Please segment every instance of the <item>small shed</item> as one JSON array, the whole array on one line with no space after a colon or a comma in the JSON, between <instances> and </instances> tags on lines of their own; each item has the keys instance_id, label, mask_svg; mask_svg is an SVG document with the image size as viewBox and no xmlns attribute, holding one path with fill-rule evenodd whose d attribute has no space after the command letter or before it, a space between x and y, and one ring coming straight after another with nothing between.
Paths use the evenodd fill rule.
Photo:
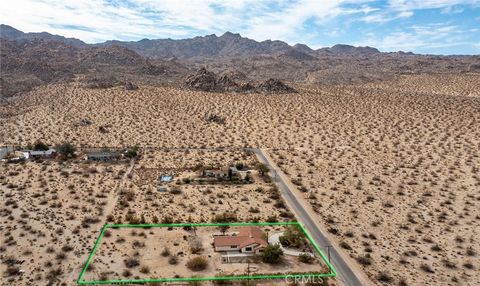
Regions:
<instances>
[{"instance_id":1,"label":"small shed","mask_svg":"<svg viewBox=\"0 0 480 286\"><path fill-rule=\"evenodd\" d=\"M167 187L163 186L159 186L161 187L158 187L158 191L161 192L167 192L168 191Z\"/></svg>"},{"instance_id":2,"label":"small shed","mask_svg":"<svg viewBox=\"0 0 480 286\"><path fill-rule=\"evenodd\" d=\"M7 158L10 154L11 154L16 150L12 147L2 147L4 148L0 148L0 160L3 159Z\"/></svg>"},{"instance_id":3,"label":"small shed","mask_svg":"<svg viewBox=\"0 0 480 286\"><path fill-rule=\"evenodd\" d=\"M168 183L172 181L174 177L173 175L164 175L160 176L160 182L164 183Z\"/></svg>"}]
</instances>

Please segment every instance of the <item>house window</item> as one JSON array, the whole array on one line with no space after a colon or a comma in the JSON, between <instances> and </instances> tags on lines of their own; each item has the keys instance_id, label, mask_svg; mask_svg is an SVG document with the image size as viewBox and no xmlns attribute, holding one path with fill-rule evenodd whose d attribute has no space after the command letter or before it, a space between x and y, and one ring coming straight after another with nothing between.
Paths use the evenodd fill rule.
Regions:
<instances>
[{"instance_id":1,"label":"house window","mask_svg":"<svg viewBox=\"0 0 480 286\"><path fill-rule=\"evenodd\" d=\"M247 247L246 246L245 251L252 251L252 247Z\"/></svg>"},{"instance_id":2,"label":"house window","mask_svg":"<svg viewBox=\"0 0 480 286\"><path fill-rule=\"evenodd\" d=\"M237 248L237 246L233 245L230 247L233 249Z\"/></svg>"}]
</instances>

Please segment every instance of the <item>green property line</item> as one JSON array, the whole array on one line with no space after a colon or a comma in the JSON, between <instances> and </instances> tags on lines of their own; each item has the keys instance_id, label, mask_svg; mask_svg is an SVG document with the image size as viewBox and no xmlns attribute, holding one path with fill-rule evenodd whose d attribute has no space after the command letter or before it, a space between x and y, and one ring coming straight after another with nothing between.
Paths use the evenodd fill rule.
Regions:
<instances>
[{"instance_id":1,"label":"green property line","mask_svg":"<svg viewBox=\"0 0 480 286\"><path fill-rule=\"evenodd\" d=\"M292 222L281 222L233 223L189 223L167 224L105 224L102 229L88 258L86 263L81 272L77 281L77 285L107 284L118 283L147 283L170 282L206 281L260 279L277 279L299 277L336 277L337 274L335 270L311 236L300 223L294 221ZM306 236L315 249L320 255L322 259L328 266L330 273L300 273L282 274L262 275L244 276L246 275L232 276L202 277L157 278L143 279L110 280L90 281L83 281L83 277L96 252L105 232L109 228L140 228L163 227L207 227L211 226L215 227L222 226L284 226L287 225L298 225L302 231Z\"/></svg>"}]
</instances>

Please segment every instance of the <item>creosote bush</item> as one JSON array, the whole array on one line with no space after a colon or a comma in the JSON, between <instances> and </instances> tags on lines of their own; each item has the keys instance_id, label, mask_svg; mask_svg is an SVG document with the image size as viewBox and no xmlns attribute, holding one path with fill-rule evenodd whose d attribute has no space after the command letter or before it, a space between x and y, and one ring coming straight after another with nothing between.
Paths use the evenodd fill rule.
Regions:
<instances>
[{"instance_id":1,"label":"creosote bush","mask_svg":"<svg viewBox=\"0 0 480 286\"><path fill-rule=\"evenodd\" d=\"M187 268L188 268L193 271L200 271L205 270L208 266L208 261L205 257L201 256L197 256L189 260L186 264Z\"/></svg>"}]
</instances>

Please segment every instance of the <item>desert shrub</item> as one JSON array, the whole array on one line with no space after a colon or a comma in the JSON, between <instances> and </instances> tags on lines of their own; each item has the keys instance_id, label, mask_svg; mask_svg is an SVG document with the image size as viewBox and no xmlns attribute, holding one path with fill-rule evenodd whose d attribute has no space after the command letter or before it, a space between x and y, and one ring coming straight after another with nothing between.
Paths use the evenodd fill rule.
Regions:
<instances>
[{"instance_id":1,"label":"desert shrub","mask_svg":"<svg viewBox=\"0 0 480 286\"><path fill-rule=\"evenodd\" d=\"M173 218L169 216L166 216L162 218L161 223L164 224L172 224L173 222Z\"/></svg>"},{"instance_id":2,"label":"desert shrub","mask_svg":"<svg viewBox=\"0 0 480 286\"><path fill-rule=\"evenodd\" d=\"M468 262L463 263L463 266L466 268L471 270L475 268L473 264L473 263L470 262L470 261L466 261Z\"/></svg>"},{"instance_id":3,"label":"desert shrub","mask_svg":"<svg viewBox=\"0 0 480 286\"><path fill-rule=\"evenodd\" d=\"M269 245L265 248L261 254L262 261L266 263L272 264L276 264L280 262L283 254L282 250L278 244L274 245Z\"/></svg>"},{"instance_id":4,"label":"desert shrub","mask_svg":"<svg viewBox=\"0 0 480 286\"><path fill-rule=\"evenodd\" d=\"M477 254L475 250L476 249L471 248L473 247L468 247L466 251L467 256L476 256Z\"/></svg>"},{"instance_id":5,"label":"desert shrub","mask_svg":"<svg viewBox=\"0 0 480 286\"><path fill-rule=\"evenodd\" d=\"M195 238L190 241L190 249L192 253L192 254L196 254L200 253L203 249L203 247L202 240L198 238Z\"/></svg>"},{"instance_id":6,"label":"desert shrub","mask_svg":"<svg viewBox=\"0 0 480 286\"><path fill-rule=\"evenodd\" d=\"M47 273L46 278L48 281L52 281L56 280L57 277L63 274L63 270L59 267L51 270Z\"/></svg>"},{"instance_id":7,"label":"desert shrub","mask_svg":"<svg viewBox=\"0 0 480 286\"><path fill-rule=\"evenodd\" d=\"M276 215L272 215L268 217L267 217L266 221L269 222L278 222L278 219Z\"/></svg>"},{"instance_id":8,"label":"desert shrub","mask_svg":"<svg viewBox=\"0 0 480 286\"><path fill-rule=\"evenodd\" d=\"M424 271L425 272L430 273L434 273L434 271L432 267L430 265L426 264L422 264L420 267L420 269Z\"/></svg>"},{"instance_id":9,"label":"desert shrub","mask_svg":"<svg viewBox=\"0 0 480 286\"><path fill-rule=\"evenodd\" d=\"M139 271L140 271L140 273L146 274L150 273L150 270L148 266L142 266Z\"/></svg>"},{"instance_id":10,"label":"desert shrub","mask_svg":"<svg viewBox=\"0 0 480 286\"><path fill-rule=\"evenodd\" d=\"M274 205L274 207L282 209L285 209L286 207L285 202L282 200L278 200Z\"/></svg>"},{"instance_id":11,"label":"desert shrub","mask_svg":"<svg viewBox=\"0 0 480 286\"><path fill-rule=\"evenodd\" d=\"M393 278L389 273L385 272L381 271L383 272L379 272L376 278L377 278L378 281L385 283L391 283L393 280Z\"/></svg>"},{"instance_id":12,"label":"desert shrub","mask_svg":"<svg viewBox=\"0 0 480 286\"><path fill-rule=\"evenodd\" d=\"M89 263L87 267L86 271L91 271L95 269L95 267L93 263Z\"/></svg>"},{"instance_id":13,"label":"desert shrub","mask_svg":"<svg viewBox=\"0 0 480 286\"><path fill-rule=\"evenodd\" d=\"M362 265L367 266L372 264L372 260L370 255L368 254L367 254L363 256L361 255L356 257L357 262Z\"/></svg>"},{"instance_id":14,"label":"desert shrub","mask_svg":"<svg viewBox=\"0 0 480 286\"><path fill-rule=\"evenodd\" d=\"M183 193L182 192L181 188L177 186L173 186L170 191L170 193L175 195L179 194Z\"/></svg>"},{"instance_id":15,"label":"desert shrub","mask_svg":"<svg viewBox=\"0 0 480 286\"><path fill-rule=\"evenodd\" d=\"M135 146L136 147L131 147L126 150L124 155L126 156L124 157L130 158L134 158L138 156L138 151L139 147Z\"/></svg>"},{"instance_id":16,"label":"desert shrub","mask_svg":"<svg viewBox=\"0 0 480 286\"><path fill-rule=\"evenodd\" d=\"M305 253L298 255L298 260L303 263L310 264L313 262L314 258L312 256Z\"/></svg>"},{"instance_id":17,"label":"desert shrub","mask_svg":"<svg viewBox=\"0 0 480 286\"><path fill-rule=\"evenodd\" d=\"M258 165L258 170L260 174L260 176L264 176L266 172L267 173L269 172L269 170L268 166L262 163L261 163L259 164Z\"/></svg>"},{"instance_id":18,"label":"desert shrub","mask_svg":"<svg viewBox=\"0 0 480 286\"><path fill-rule=\"evenodd\" d=\"M223 212L225 213L215 215L213 219L212 218L212 222L217 223L224 223L237 222L237 218L236 214L229 212ZM229 226L220 226L219 228L223 234L224 233L229 229Z\"/></svg>"},{"instance_id":19,"label":"desert shrub","mask_svg":"<svg viewBox=\"0 0 480 286\"><path fill-rule=\"evenodd\" d=\"M73 247L69 245L65 245L62 247L62 251L65 252L69 252L73 250Z\"/></svg>"},{"instance_id":20,"label":"desert shrub","mask_svg":"<svg viewBox=\"0 0 480 286\"><path fill-rule=\"evenodd\" d=\"M126 266L126 267L131 268L135 267L140 265L139 259L131 257L133 258L129 258L124 261L124 262Z\"/></svg>"},{"instance_id":21,"label":"desert shrub","mask_svg":"<svg viewBox=\"0 0 480 286\"><path fill-rule=\"evenodd\" d=\"M56 147L57 152L67 158L71 157L75 157L74 156L76 149L74 145L69 142L65 142Z\"/></svg>"},{"instance_id":22,"label":"desert shrub","mask_svg":"<svg viewBox=\"0 0 480 286\"><path fill-rule=\"evenodd\" d=\"M46 144L41 141L38 141L34 144L33 149L33 150L38 151L45 151L49 150L49 145Z\"/></svg>"},{"instance_id":23,"label":"desert shrub","mask_svg":"<svg viewBox=\"0 0 480 286\"><path fill-rule=\"evenodd\" d=\"M186 264L187 268L188 268L193 271L200 271L205 270L208 266L208 261L205 257L201 256L197 256L189 260Z\"/></svg>"},{"instance_id":24,"label":"desert shrub","mask_svg":"<svg viewBox=\"0 0 480 286\"><path fill-rule=\"evenodd\" d=\"M161 253L162 256L164 257L168 257L170 254L170 252L168 248L166 246Z\"/></svg>"},{"instance_id":25,"label":"desert shrub","mask_svg":"<svg viewBox=\"0 0 480 286\"><path fill-rule=\"evenodd\" d=\"M122 272L122 275L125 277L130 277L132 274L130 270L126 269Z\"/></svg>"},{"instance_id":26,"label":"desert shrub","mask_svg":"<svg viewBox=\"0 0 480 286\"><path fill-rule=\"evenodd\" d=\"M443 259L442 262L444 266L451 269L455 269L456 268L456 264L453 262L449 260L445 259Z\"/></svg>"},{"instance_id":27,"label":"desert shrub","mask_svg":"<svg viewBox=\"0 0 480 286\"><path fill-rule=\"evenodd\" d=\"M340 243L340 245L341 247L347 250L352 250L352 248L347 242L343 241Z\"/></svg>"},{"instance_id":28,"label":"desert shrub","mask_svg":"<svg viewBox=\"0 0 480 286\"><path fill-rule=\"evenodd\" d=\"M283 234L283 235L279 237L279 240L282 245L286 247L301 248L305 246L306 244L306 240L305 236L302 231L298 226L290 226Z\"/></svg>"},{"instance_id":29,"label":"desert shrub","mask_svg":"<svg viewBox=\"0 0 480 286\"><path fill-rule=\"evenodd\" d=\"M170 263L168 264L174 265L178 264L178 257L176 256L171 256L168 261Z\"/></svg>"},{"instance_id":30,"label":"desert shrub","mask_svg":"<svg viewBox=\"0 0 480 286\"><path fill-rule=\"evenodd\" d=\"M17 266L8 266L5 272L6 276L14 276L20 274L20 268Z\"/></svg>"}]
</instances>

